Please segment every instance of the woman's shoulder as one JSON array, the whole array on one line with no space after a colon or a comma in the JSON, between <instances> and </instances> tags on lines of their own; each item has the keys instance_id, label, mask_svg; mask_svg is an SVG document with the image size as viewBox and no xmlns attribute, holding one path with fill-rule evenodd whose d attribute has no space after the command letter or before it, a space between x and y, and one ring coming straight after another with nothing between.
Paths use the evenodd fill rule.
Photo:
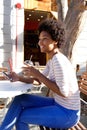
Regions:
<instances>
[{"instance_id":1,"label":"woman's shoulder","mask_svg":"<svg viewBox=\"0 0 87 130\"><path fill-rule=\"evenodd\" d=\"M63 62L64 61L65 62L66 61L70 62L66 56L60 52L56 54L52 57L52 61L59 61Z\"/></svg>"}]
</instances>

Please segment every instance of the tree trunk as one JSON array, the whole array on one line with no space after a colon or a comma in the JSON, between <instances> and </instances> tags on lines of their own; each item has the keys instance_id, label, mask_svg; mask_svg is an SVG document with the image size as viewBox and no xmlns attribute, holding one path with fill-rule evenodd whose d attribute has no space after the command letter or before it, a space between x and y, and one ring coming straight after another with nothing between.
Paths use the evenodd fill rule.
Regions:
<instances>
[{"instance_id":1,"label":"tree trunk","mask_svg":"<svg viewBox=\"0 0 87 130\"><path fill-rule=\"evenodd\" d=\"M64 21L66 28L66 35L67 33L66 37L66 41L65 45L61 48L63 53L70 59L71 59L72 55L72 50L76 40L77 40L77 39L79 35L82 30L86 17L86 13L87 13L85 10L85 5L84 0L80 0L76 1L77 0L72 0L69 5L67 13ZM64 7L60 5L63 4L64 4L64 6L68 6L68 3L67 5L64 3L63 2L63 0L57 0L57 5L59 6L58 11L58 19L61 19L63 22L63 18L59 18L63 16L62 13L63 13L62 9ZM67 7L64 8L67 9ZM59 15L60 14L62 15Z\"/></svg>"},{"instance_id":2,"label":"tree trunk","mask_svg":"<svg viewBox=\"0 0 87 130\"><path fill-rule=\"evenodd\" d=\"M59 20L64 21L67 13L68 8L67 4L68 6L68 1L66 0L57 0L58 6L58 19L61 19Z\"/></svg>"}]
</instances>

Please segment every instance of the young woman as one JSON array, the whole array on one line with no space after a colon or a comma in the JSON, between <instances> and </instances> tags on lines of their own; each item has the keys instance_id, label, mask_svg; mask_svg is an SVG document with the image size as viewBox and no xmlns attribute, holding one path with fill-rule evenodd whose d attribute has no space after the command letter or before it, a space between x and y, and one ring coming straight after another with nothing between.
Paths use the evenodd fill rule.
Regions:
<instances>
[{"instance_id":1,"label":"young woman","mask_svg":"<svg viewBox=\"0 0 87 130\"><path fill-rule=\"evenodd\" d=\"M3 122L2 123L0 130L11 130L14 125L16 126L16 130L29 130L29 124L34 124L41 125L53 128L68 128L73 126L74 125L79 121L80 117L80 101L79 90L75 73L73 68L70 62L59 50L60 46L64 43L65 35L65 31L62 24L59 21L51 19L46 19L46 20L42 22L39 26L38 31L39 29L39 40L38 44L42 53L47 53L49 57L49 61L47 62L45 70L42 73L36 69L32 66L27 65L29 66L23 67L24 72L27 76L27 78L17 75L14 71L10 76L12 77L13 81L17 81L18 80L23 82L32 83L35 79L38 83L42 83L46 85L52 92L53 93L53 97L46 97L28 94L26 94L20 95L15 97L11 104Z\"/></svg>"}]
</instances>

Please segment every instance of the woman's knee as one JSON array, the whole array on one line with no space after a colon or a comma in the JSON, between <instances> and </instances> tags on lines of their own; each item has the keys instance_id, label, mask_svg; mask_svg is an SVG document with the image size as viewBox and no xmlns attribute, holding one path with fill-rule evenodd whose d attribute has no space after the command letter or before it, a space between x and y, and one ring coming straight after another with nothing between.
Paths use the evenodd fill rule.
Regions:
<instances>
[{"instance_id":1,"label":"woman's knee","mask_svg":"<svg viewBox=\"0 0 87 130\"><path fill-rule=\"evenodd\" d=\"M22 102L24 98L25 100L25 94L23 94L21 95L15 96L13 100L14 101L12 102L21 103L21 100Z\"/></svg>"}]
</instances>

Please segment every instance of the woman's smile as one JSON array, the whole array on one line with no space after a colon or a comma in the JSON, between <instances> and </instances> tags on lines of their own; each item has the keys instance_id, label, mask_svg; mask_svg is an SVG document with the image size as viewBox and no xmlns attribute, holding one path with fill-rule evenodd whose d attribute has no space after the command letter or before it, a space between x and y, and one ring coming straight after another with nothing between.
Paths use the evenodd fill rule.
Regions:
<instances>
[{"instance_id":1,"label":"woman's smile","mask_svg":"<svg viewBox=\"0 0 87 130\"><path fill-rule=\"evenodd\" d=\"M44 31L42 31L39 36L39 40L38 44L40 47L41 52L47 53L51 56L54 55L55 51L55 49L59 50L58 49L56 41L53 40L48 32Z\"/></svg>"}]
</instances>

